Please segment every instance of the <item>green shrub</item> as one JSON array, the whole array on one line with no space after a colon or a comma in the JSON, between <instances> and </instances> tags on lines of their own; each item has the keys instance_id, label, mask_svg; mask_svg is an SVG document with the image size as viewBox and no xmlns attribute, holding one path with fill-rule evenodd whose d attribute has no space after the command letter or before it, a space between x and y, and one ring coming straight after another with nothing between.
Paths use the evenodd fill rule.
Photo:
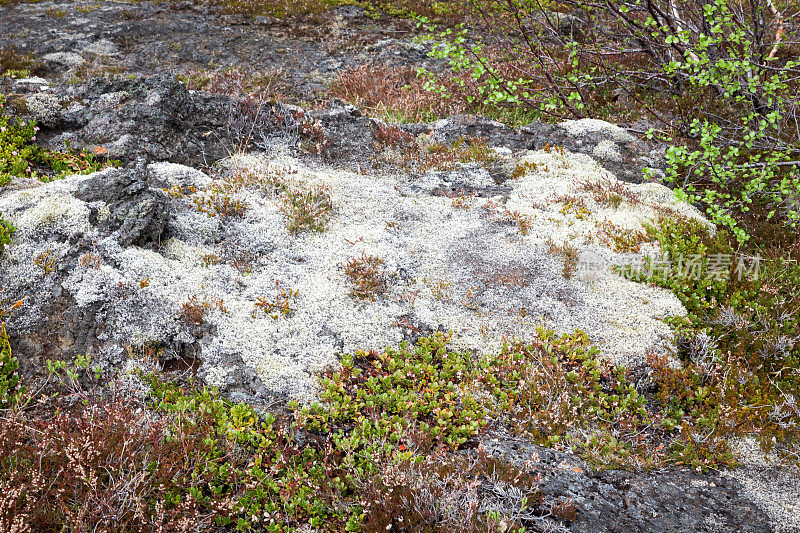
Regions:
<instances>
[{"instance_id":1,"label":"green shrub","mask_svg":"<svg viewBox=\"0 0 800 533\"><path fill-rule=\"evenodd\" d=\"M16 227L11 223L2 218L2 213L0 213L0 255L11 242L12 235L16 231Z\"/></svg>"},{"instance_id":2,"label":"green shrub","mask_svg":"<svg viewBox=\"0 0 800 533\"><path fill-rule=\"evenodd\" d=\"M21 383L18 373L19 363L12 353L4 322L0 322L0 409L6 409L13 406L24 392L24 387Z\"/></svg>"},{"instance_id":3,"label":"green shrub","mask_svg":"<svg viewBox=\"0 0 800 533\"><path fill-rule=\"evenodd\" d=\"M41 150L33 144L37 130L34 122L24 122L10 118L2 114L5 99L0 95L0 186L7 184L14 177L20 176L25 177L36 177L37 175L34 169L35 164L41 160Z\"/></svg>"},{"instance_id":4,"label":"green shrub","mask_svg":"<svg viewBox=\"0 0 800 533\"><path fill-rule=\"evenodd\" d=\"M109 166L119 166L121 162L114 160L100 161L92 152L72 150L68 144L65 152L45 150L34 144L38 130L35 121L26 121L3 114L5 98L0 94L0 186L7 185L14 177L35 178L45 181L61 178L71 174L87 174Z\"/></svg>"},{"instance_id":5,"label":"green shrub","mask_svg":"<svg viewBox=\"0 0 800 533\"><path fill-rule=\"evenodd\" d=\"M659 387L658 398L665 407L667 424L682 428L685 436L680 458L687 462L713 453L729 435L756 435L767 449L776 445L783 454L797 457L800 434L800 409L796 406L800 393L800 304L796 290L800 283L800 265L795 261L778 258L749 257L734 253L723 231L711 237L705 229L692 222L664 220L647 230L673 261L656 265L650 260L641 271L621 270L631 278L671 289L690 312L686 318L672 318L684 364L677 370L658 358L650 358ZM728 258L717 271L709 267L715 259ZM692 268L686 268L688 258L696 258Z\"/></svg>"},{"instance_id":6,"label":"green shrub","mask_svg":"<svg viewBox=\"0 0 800 533\"><path fill-rule=\"evenodd\" d=\"M659 125L649 134L669 143L667 179L675 182L679 198L703 204L712 221L730 229L741 243L750 237L740 219L759 203L771 206L770 215L793 226L799 220L797 157L800 141L795 125L800 108L796 41L785 22L798 14L796 2L776 8L771 0L759 0L745 4L728 0L653 0L634 0L630 2L565 0L554 6L534 2L495 0L464 0L461 4L473 22L436 30L431 37L437 41L432 56L448 60L455 73L468 73L461 83L471 85L472 100L490 107L528 108L554 120L588 117L632 121L643 117ZM430 88L449 98L451 88L441 83L438 76L426 72Z\"/></svg>"},{"instance_id":7,"label":"green shrub","mask_svg":"<svg viewBox=\"0 0 800 533\"><path fill-rule=\"evenodd\" d=\"M279 202L280 209L287 216L286 226L290 233L295 234L302 231L308 231L321 232L325 230L334 210L334 206L329 187L318 184L307 186L301 183L293 187L288 187Z\"/></svg>"},{"instance_id":8,"label":"green shrub","mask_svg":"<svg viewBox=\"0 0 800 533\"><path fill-rule=\"evenodd\" d=\"M6 409L13 405L25 389L21 384L18 373L19 363L12 353L11 348L3 319L8 310L0 306L0 409ZM9 222L3 219L0 212L0 257L11 242L11 238L16 228Z\"/></svg>"}]
</instances>

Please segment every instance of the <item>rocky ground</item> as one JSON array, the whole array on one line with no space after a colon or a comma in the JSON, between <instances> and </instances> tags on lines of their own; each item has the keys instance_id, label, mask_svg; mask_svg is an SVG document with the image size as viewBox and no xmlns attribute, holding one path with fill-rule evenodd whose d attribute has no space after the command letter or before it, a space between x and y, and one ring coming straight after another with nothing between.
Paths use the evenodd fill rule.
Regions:
<instances>
[{"instance_id":1,"label":"rocky ground","mask_svg":"<svg viewBox=\"0 0 800 533\"><path fill-rule=\"evenodd\" d=\"M314 399L318 373L357 348L381 348L436 331L454 331L456 346L476 353L495 349L507 338L529 338L540 324L562 332L584 329L612 362L644 369L646 352L673 353L674 345L666 317L686 313L677 298L667 290L626 280L612 271L611 264L640 264L654 246L636 240L658 216L680 216L706 223L693 207L678 203L660 183L663 148L645 143L616 125L589 120L511 129L486 119L461 115L434 123L391 126L364 116L356 107L334 100L314 104L341 70L372 60L438 67L410 37L413 27L402 20L368 18L358 8L342 8L324 24L225 15L190 4L41 2L0 7L0 49L11 45L42 60L40 71L25 79L0 78L0 88L13 112L38 120L42 146L96 149L122 162L122 167L47 183L18 179L0 190L0 212L19 229L0 262L3 297L26 303L8 322L23 375L30 380L43 373L45 359L88 354L110 369L137 364L128 347L158 347L163 367L184 366L231 398L262 406ZM499 431L481 437L486 450L514 464L528 462L543 478L542 492L551 497L572 497L579 510L572 531L798 531L796 470L770 464L751 477L753 469L702 475L678 469L648 473L594 472L580 459L517 440ZM243 102L230 95L190 90L175 76L232 64L272 75L281 103ZM359 299L347 266L372 257L379 273L377 290ZM294 201L311 205L323 232L291 226ZM487 144L460 153L459 138L484 137ZM644 167L651 169L652 182L642 179Z\"/></svg>"}]
</instances>

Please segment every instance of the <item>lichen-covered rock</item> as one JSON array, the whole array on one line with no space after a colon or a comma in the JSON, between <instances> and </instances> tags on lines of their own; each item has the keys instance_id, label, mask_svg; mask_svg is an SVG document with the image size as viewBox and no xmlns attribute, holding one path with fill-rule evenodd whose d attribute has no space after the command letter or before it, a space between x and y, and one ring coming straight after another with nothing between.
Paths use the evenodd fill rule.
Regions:
<instances>
[{"instance_id":1,"label":"lichen-covered rock","mask_svg":"<svg viewBox=\"0 0 800 533\"><path fill-rule=\"evenodd\" d=\"M42 129L37 138L40 144L56 150L64 150L67 144L74 149L94 150L99 147L107 157L119 159L128 164L143 158L149 161L171 161L198 166L205 165L226 156L240 134L241 107L234 99L189 92L174 76L163 75L140 79L97 79L86 84L62 85L31 83L26 80L4 80L5 88L0 86L0 93L11 92L22 103L16 106L19 115L36 120Z\"/></svg>"},{"instance_id":2,"label":"lichen-covered rock","mask_svg":"<svg viewBox=\"0 0 800 533\"><path fill-rule=\"evenodd\" d=\"M665 160L664 162L665 147L661 145L651 144L629 133L620 127L601 120L590 119L568 121L555 125L532 123L523 127L519 130L524 134L529 148L540 149L546 146L559 146L569 151L592 155L603 167L612 172L620 179L635 183L646 181L645 172L649 173L652 179L658 181L664 176Z\"/></svg>"},{"instance_id":3,"label":"lichen-covered rock","mask_svg":"<svg viewBox=\"0 0 800 533\"><path fill-rule=\"evenodd\" d=\"M159 242L164 231L168 217L167 195L161 191L151 189L144 178L136 175L135 171L127 170L110 169L104 172L93 174L90 178L82 180L75 193L75 197L87 203L91 210L89 221L103 233L113 233L113 238L122 247L151 245Z\"/></svg>"},{"instance_id":4,"label":"lichen-covered rock","mask_svg":"<svg viewBox=\"0 0 800 533\"><path fill-rule=\"evenodd\" d=\"M364 348L381 348L432 330L454 331L457 347L481 352L497 349L505 337L529 338L541 324L563 332L584 329L611 360L628 366L640 364L647 350L668 351L673 337L663 318L685 312L676 297L666 290L628 281L611 271L612 264L640 260L645 250L614 251L610 234L616 231L642 232L644 224L665 211L700 218L693 208L650 196L656 184L626 185L601 169L591 157L557 150L500 156L495 165L527 169L498 186L489 171L473 164L446 172L431 171L420 177L403 173L360 174L324 166L310 167L278 150L271 154L232 158L216 180L188 167L163 162L129 170L113 169L0 195L0 210L21 229L0 267L9 297L29 296L29 311L14 318L16 335L32 339L66 309L72 318L51 334L81 324L89 328L63 344L65 356L77 348L111 364L122 359L128 345L155 344L174 354L190 353L201 358L200 376L227 393L264 401L269 394L310 400L315 392L316 373L337 361L338 354ZM237 168L263 180L284 179L292 187L328 186L335 210L327 232L290 233L279 197L264 189L225 181ZM349 260L370 255L385 261L386 291L372 299L357 299L344 269ZM297 291L286 316L273 317L255 304L261 300L274 301L282 290ZM624 187L625 198L611 206L596 199L596 187ZM213 193L242 208L226 217L205 202ZM161 189L198 190L197 201L166 195ZM448 192L458 183L470 183L474 194L454 197ZM575 272L568 272L560 248L573 247ZM202 320L186 319L186 306L202 307ZM36 259L46 253L54 268L46 273ZM22 341L36 353L42 342Z\"/></svg>"}]
</instances>

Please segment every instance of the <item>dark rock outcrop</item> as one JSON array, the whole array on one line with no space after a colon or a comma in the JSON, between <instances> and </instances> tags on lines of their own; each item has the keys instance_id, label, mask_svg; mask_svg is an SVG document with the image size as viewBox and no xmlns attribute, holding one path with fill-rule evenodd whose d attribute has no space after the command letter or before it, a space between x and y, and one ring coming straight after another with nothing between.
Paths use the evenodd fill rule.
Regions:
<instances>
[{"instance_id":1,"label":"dark rock outcrop","mask_svg":"<svg viewBox=\"0 0 800 533\"><path fill-rule=\"evenodd\" d=\"M97 209L93 209L89 219L102 233L114 233L114 238L121 247L150 245L159 243L166 227L169 211L165 193L149 188L146 181L136 175L135 171L114 169L102 174L96 174L81 182L74 196L86 202L103 202L110 213L99 221Z\"/></svg>"},{"instance_id":2,"label":"dark rock outcrop","mask_svg":"<svg viewBox=\"0 0 800 533\"><path fill-rule=\"evenodd\" d=\"M557 452L511 436L503 432L495 432L482 438L481 442L488 454L525 470L532 476L541 476L540 486L544 500L559 501L572 500L577 510L574 520L568 522L568 530L577 533L624 532L662 532L666 533L693 532L718 532L763 533L774 531L768 516L744 494L738 482L717 474L697 474L691 471L674 468L650 473L612 470L594 472L584 461L572 454Z\"/></svg>"}]
</instances>

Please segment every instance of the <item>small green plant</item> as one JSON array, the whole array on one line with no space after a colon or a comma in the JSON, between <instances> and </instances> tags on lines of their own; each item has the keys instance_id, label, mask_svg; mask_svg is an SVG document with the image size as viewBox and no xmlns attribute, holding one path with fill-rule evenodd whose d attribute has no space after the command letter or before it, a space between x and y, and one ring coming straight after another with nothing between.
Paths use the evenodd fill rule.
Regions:
<instances>
[{"instance_id":1,"label":"small green plant","mask_svg":"<svg viewBox=\"0 0 800 533\"><path fill-rule=\"evenodd\" d=\"M299 184L293 187L289 187L279 201L280 207L287 219L286 225L289 232L293 234L303 231L310 231L321 232L325 230L334 210L334 205L328 187L319 184L308 187Z\"/></svg>"},{"instance_id":2,"label":"small green plant","mask_svg":"<svg viewBox=\"0 0 800 533\"><path fill-rule=\"evenodd\" d=\"M617 209L625 202L633 206L641 205L642 201L641 197L628 186L621 182L617 181L610 181L602 179L598 180L591 180L587 179L582 181L577 185L580 192L588 192L597 203L603 205L607 205Z\"/></svg>"},{"instance_id":3,"label":"small green plant","mask_svg":"<svg viewBox=\"0 0 800 533\"><path fill-rule=\"evenodd\" d=\"M13 356L10 345L8 335L5 328L5 322L0 321L0 409L7 409L16 403L25 390L17 371L19 367L19 361Z\"/></svg>"},{"instance_id":4,"label":"small green plant","mask_svg":"<svg viewBox=\"0 0 800 533\"><path fill-rule=\"evenodd\" d=\"M483 208L489 213L490 219L496 222L511 224L518 227L522 235L526 235L533 226L533 220L530 216L523 214L516 210L510 210L505 206L492 201L489 201L483 204Z\"/></svg>"},{"instance_id":5,"label":"small green plant","mask_svg":"<svg viewBox=\"0 0 800 533\"><path fill-rule=\"evenodd\" d=\"M559 212L566 216L572 215L579 220L586 220L591 215L591 211L586 204L584 198L570 195L563 196L556 197L556 202L563 203Z\"/></svg>"},{"instance_id":6,"label":"small green plant","mask_svg":"<svg viewBox=\"0 0 800 533\"><path fill-rule=\"evenodd\" d=\"M11 240L16 228L12 223L6 220L2 217L2 213L0 213L0 255L11 244Z\"/></svg>"},{"instance_id":7,"label":"small green plant","mask_svg":"<svg viewBox=\"0 0 800 533\"><path fill-rule=\"evenodd\" d=\"M2 114L5 100L0 94L0 186L9 183L13 177L21 176L26 177L36 177L37 175L31 166L41 160L41 150L30 142L35 139L37 129L34 122L24 122L10 118Z\"/></svg>"},{"instance_id":8,"label":"small green plant","mask_svg":"<svg viewBox=\"0 0 800 533\"><path fill-rule=\"evenodd\" d=\"M380 152L373 158L373 166L377 167L379 163L389 163L407 170L424 173L430 170L452 170L458 168L460 164L474 163L485 164L496 160L497 156L484 137L460 137L451 145L444 144L427 140L419 140L395 124L384 125L376 122L373 127L373 136L375 140L375 149Z\"/></svg>"},{"instance_id":9,"label":"small green plant","mask_svg":"<svg viewBox=\"0 0 800 533\"><path fill-rule=\"evenodd\" d=\"M617 252L639 252L642 244L652 240L647 231L628 228L615 224L609 220L603 220L598 226L600 233L600 241L604 244L609 245Z\"/></svg>"},{"instance_id":10,"label":"small green plant","mask_svg":"<svg viewBox=\"0 0 800 533\"><path fill-rule=\"evenodd\" d=\"M214 298L210 300L196 296L190 296L186 302L182 304L181 311L179 315L180 320L184 323L191 326L201 326L205 324L205 317L207 313L215 309L223 313L227 312L222 299Z\"/></svg>"},{"instance_id":11,"label":"small green plant","mask_svg":"<svg viewBox=\"0 0 800 533\"><path fill-rule=\"evenodd\" d=\"M34 144L38 130L35 121L26 121L3 114L5 98L0 94L0 186L7 185L14 177L35 178L45 181L61 178L71 174L87 174L111 166L119 166L121 162L114 160L101 161L92 152L72 150L68 141L64 152L45 150Z\"/></svg>"},{"instance_id":12,"label":"small green plant","mask_svg":"<svg viewBox=\"0 0 800 533\"><path fill-rule=\"evenodd\" d=\"M202 254L200 258L201 263L204 267L209 268L214 265L221 263L221 258L216 253L210 252L211 253Z\"/></svg>"},{"instance_id":13,"label":"small green plant","mask_svg":"<svg viewBox=\"0 0 800 533\"><path fill-rule=\"evenodd\" d=\"M41 269L44 275L51 275L54 273L57 266L57 255L50 246L47 249L39 253L34 260L34 265Z\"/></svg>"},{"instance_id":14,"label":"small green plant","mask_svg":"<svg viewBox=\"0 0 800 533\"><path fill-rule=\"evenodd\" d=\"M432 279L424 278L423 283L431 292L432 297L436 300L444 300L449 299L452 295L452 283L445 280L436 278Z\"/></svg>"},{"instance_id":15,"label":"small green plant","mask_svg":"<svg viewBox=\"0 0 800 533\"><path fill-rule=\"evenodd\" d=\"M257 298L254 306L262 311L276 320L282 316L286 317L292 314L295 310L292 306L292 302L295 301L299 293L297 289L291 289L281 288L277 280L275 286L276 293L274 297L270 298L264 297Z\"/></svg>"},{"instance_id":16,"label":"small green plant","mask_svg":"<svg viewBox=\"0 0 800 533\"><path fill-rule=\"evenodd\" d=\"M344 272L352 285L351 294L357 298L374 300L378 296L386 291L389 279L389 275L385 267L385 261L379 257L367 255L363 251L361 257L353 257L343 266Z\"/></svg>"},{"instance_id":17,"label":"small green plant","mask_svg":"<svg viewBox=\"0 0 800 533\"><path fill-rule=\"evenodd\" d=\"M242 217L245 213L248 206L246 201L232 194L223 188L212 186L208 190L201 194L194 195L191 199L197 210L206 214L210 217Z\"/></svg>"}]
</instances>

